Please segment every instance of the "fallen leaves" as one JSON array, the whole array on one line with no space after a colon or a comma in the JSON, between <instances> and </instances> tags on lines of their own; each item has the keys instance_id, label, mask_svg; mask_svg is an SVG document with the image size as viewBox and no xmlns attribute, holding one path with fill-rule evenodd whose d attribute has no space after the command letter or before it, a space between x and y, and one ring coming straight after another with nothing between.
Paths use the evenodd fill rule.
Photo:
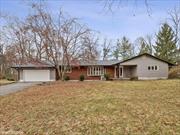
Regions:
<instances>
[{"instance_id":1,"label":"fallen leaves","mask_svg":"<svg viewBox=\"0 0 180 135\"><path fill-rule=\"evenodd\" d=\"M158 80L156 81L131 81L107 82L103 81L81 82L57 82L50 84L29 88L28 90L5 96L0 97L0 126L3 131L18 131L27 134L102 134L168 134L176 134L180 133L180 108L179 104L180 94L180 80Z\"/></svg>"}]
</instances>

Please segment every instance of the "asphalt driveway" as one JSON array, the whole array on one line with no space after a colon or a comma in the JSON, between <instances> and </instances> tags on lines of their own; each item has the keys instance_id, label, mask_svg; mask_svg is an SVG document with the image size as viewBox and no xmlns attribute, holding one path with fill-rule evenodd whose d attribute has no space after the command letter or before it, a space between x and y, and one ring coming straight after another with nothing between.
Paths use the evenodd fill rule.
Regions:
<instances>
[{"instance_id":1,"label":"asphalt driveway","mask_svg":"<svg viewBox=\"0 0 180 135\"><path fill-rule=\"evenodd\" d=\"M12 93L23 90L26 88L39 84L42 84L40 82L36 83L38 82L32 83L27 83L17 82L19 83L14 83L6 85L0 86L0 96L6 95Z\"/></svg>"}]
</instances>

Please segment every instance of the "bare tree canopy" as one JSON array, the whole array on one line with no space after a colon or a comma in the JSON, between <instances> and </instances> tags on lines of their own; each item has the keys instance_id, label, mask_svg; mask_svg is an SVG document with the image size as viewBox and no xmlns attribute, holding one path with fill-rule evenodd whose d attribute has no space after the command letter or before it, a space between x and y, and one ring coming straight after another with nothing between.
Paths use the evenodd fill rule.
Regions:
<instances>
[{"instance_id":1,"label":"bare tree canopy","mask_svg":"<svg viewBox=\"0 0 180 135\"><path fill-rule=\"evenodd\" d=\"M169 16L170 16L169 19L171 21L172 25L176 38L177 45L180 50L180 7L176 6L178 7L176 7L172 10L168 12Z\"/></svg>"},{"instance_id":2,"label":"bare tree canopy","mask_svg":"<svg viewBox=\"0 0 180 135\"><path fill-rule=\"evenodd\" d=\"M28 15L25 19L21 21L16 18L10 19L7 17L5 18L8 22L5 28L6 30L3 31L6 39L10 41L9 45L6 45L8 49L6 53L10 52L15 56L10 60L15 63L20 63L31 59L44 60L48 61L56 66L58 73L59 78L63 79L64 74L66 71L66 67L70 66L72 61L78 60L83 58L88 60L90 59L94 59L97 57L98 53L95 46L97 45L97 40L92 38L94 36L91 36L92 32L88 27L78 22L78 18L74 18L66 14L60 9L58 13L55 17L49 12L47 12L46 8L42 5L34 3L30 5L32 9L32 13ZM11 49L14 48L12 52Z\"/></svg>"},{"instance_id":3,"label":"bare tree canopy","mask_svg":"<svg viewBox=\"0 0 180 135\"><path fill-rule=\"evenodd\" d=\"M102 58L103 60L107 60L112 54L111 55L112 51L112 40L108 40L107 38L104 38L102 44Z\"/></svg>"},{"instance_id":4,"label":"bare tree canopy","mask_svg":"<svg viewBox=\"0 0 180 135\"><path fill-rule=\"evenodd\" d=\"M147 14L150 16L151 14L151 7L149 5L149 0L141 0L143 1L133 0L130 1L126 0L104 0L104 9L107 11L113 12L117 9L120 9L118 8L125 6L123 5L128 5L130 2L133 3L134 7L136 8L138 6L138 2L143 2L145 7L146 7Z\"/></svg>"}]
</instances>

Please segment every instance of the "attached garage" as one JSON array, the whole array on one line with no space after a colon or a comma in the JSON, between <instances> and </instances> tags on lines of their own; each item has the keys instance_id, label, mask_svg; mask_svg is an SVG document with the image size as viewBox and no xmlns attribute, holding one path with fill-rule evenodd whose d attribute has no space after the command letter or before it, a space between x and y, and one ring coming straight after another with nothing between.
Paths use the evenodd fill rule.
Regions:
<instances>
[{"instance_id":1,"label":"attached garage","mask_svg":"<svg viewBox=\"0 0 180 135\"><path fill-rule=\"evenodd\" d=\"M17 65L12 67L13 68L17 69L18 73L18 77L20 82L40 82L55 81L56 79L55 69L54 66L46 63L37 61L32 61L34 62L29 62L26 64Z\"/></svg>"},{"instance_id":2,"label":"attached garage","mask_svg":"<svg viewBox=\"0 0 180 135\"><path fill-rule=\"evenodd\" d=\"M23 70L23 76L24 74L23 79L25 82L40 81L51 81L50 78L50 70L46 69L42 70Z\"/></svg>"}]
</instances>

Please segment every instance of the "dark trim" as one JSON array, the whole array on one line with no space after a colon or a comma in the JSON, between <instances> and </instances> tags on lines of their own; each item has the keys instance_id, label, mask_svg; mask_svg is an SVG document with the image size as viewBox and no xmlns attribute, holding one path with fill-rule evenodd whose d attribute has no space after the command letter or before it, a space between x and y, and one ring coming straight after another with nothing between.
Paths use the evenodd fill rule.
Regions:
<instances>
[{"instance_id":1,"label":"dark trim","mask_svg":"<svg viewBox=\"0 0 180 135\"><path fill-rule=\"evenodd\" d=\"M128 61L133 59L146 55L144 56L149 56L156 59L164 62L169 64L169 65L173 66L176 65L172 63L165 60L159 58L147 53L143 53L145 54L141 54L131 58L125 60L121 62L120 63L120 64Z\"/></svg>"},{"instance_id":2,"label":"dark trim","mask_svg":"<svg viewBox=\"0 0 180 135\"><path fill-rule=\"evenodd\" d=\"M71 65L71 67L83 67L96 66L103 66L108 67L113 66L119 63L118 61L118 63L110 65Z\"/></svg>"},{"instance_id":3,"label":"dark trim","mask_svg":"<svg viewBox=\"0 0 180 135\"><path fill-rule=\"evenodd\" d=\"M80 65L80 67L84 67L95 66L104 66L108 67L116 65L117 63L116 64L108 65ZM118 63L119 63L119 62L118 61Z\"/></svg>"},{"instance_id":4,"label":"dark trim","mask_svg":"<svg viewBox=\"0 0 180 135\"><path fill-rule=\"evenodd\" d=\"M56 67L23 67L17 66L19 67L13 66L10 68L19 69L54 69Z\"/></svg>"}]
</instances>

